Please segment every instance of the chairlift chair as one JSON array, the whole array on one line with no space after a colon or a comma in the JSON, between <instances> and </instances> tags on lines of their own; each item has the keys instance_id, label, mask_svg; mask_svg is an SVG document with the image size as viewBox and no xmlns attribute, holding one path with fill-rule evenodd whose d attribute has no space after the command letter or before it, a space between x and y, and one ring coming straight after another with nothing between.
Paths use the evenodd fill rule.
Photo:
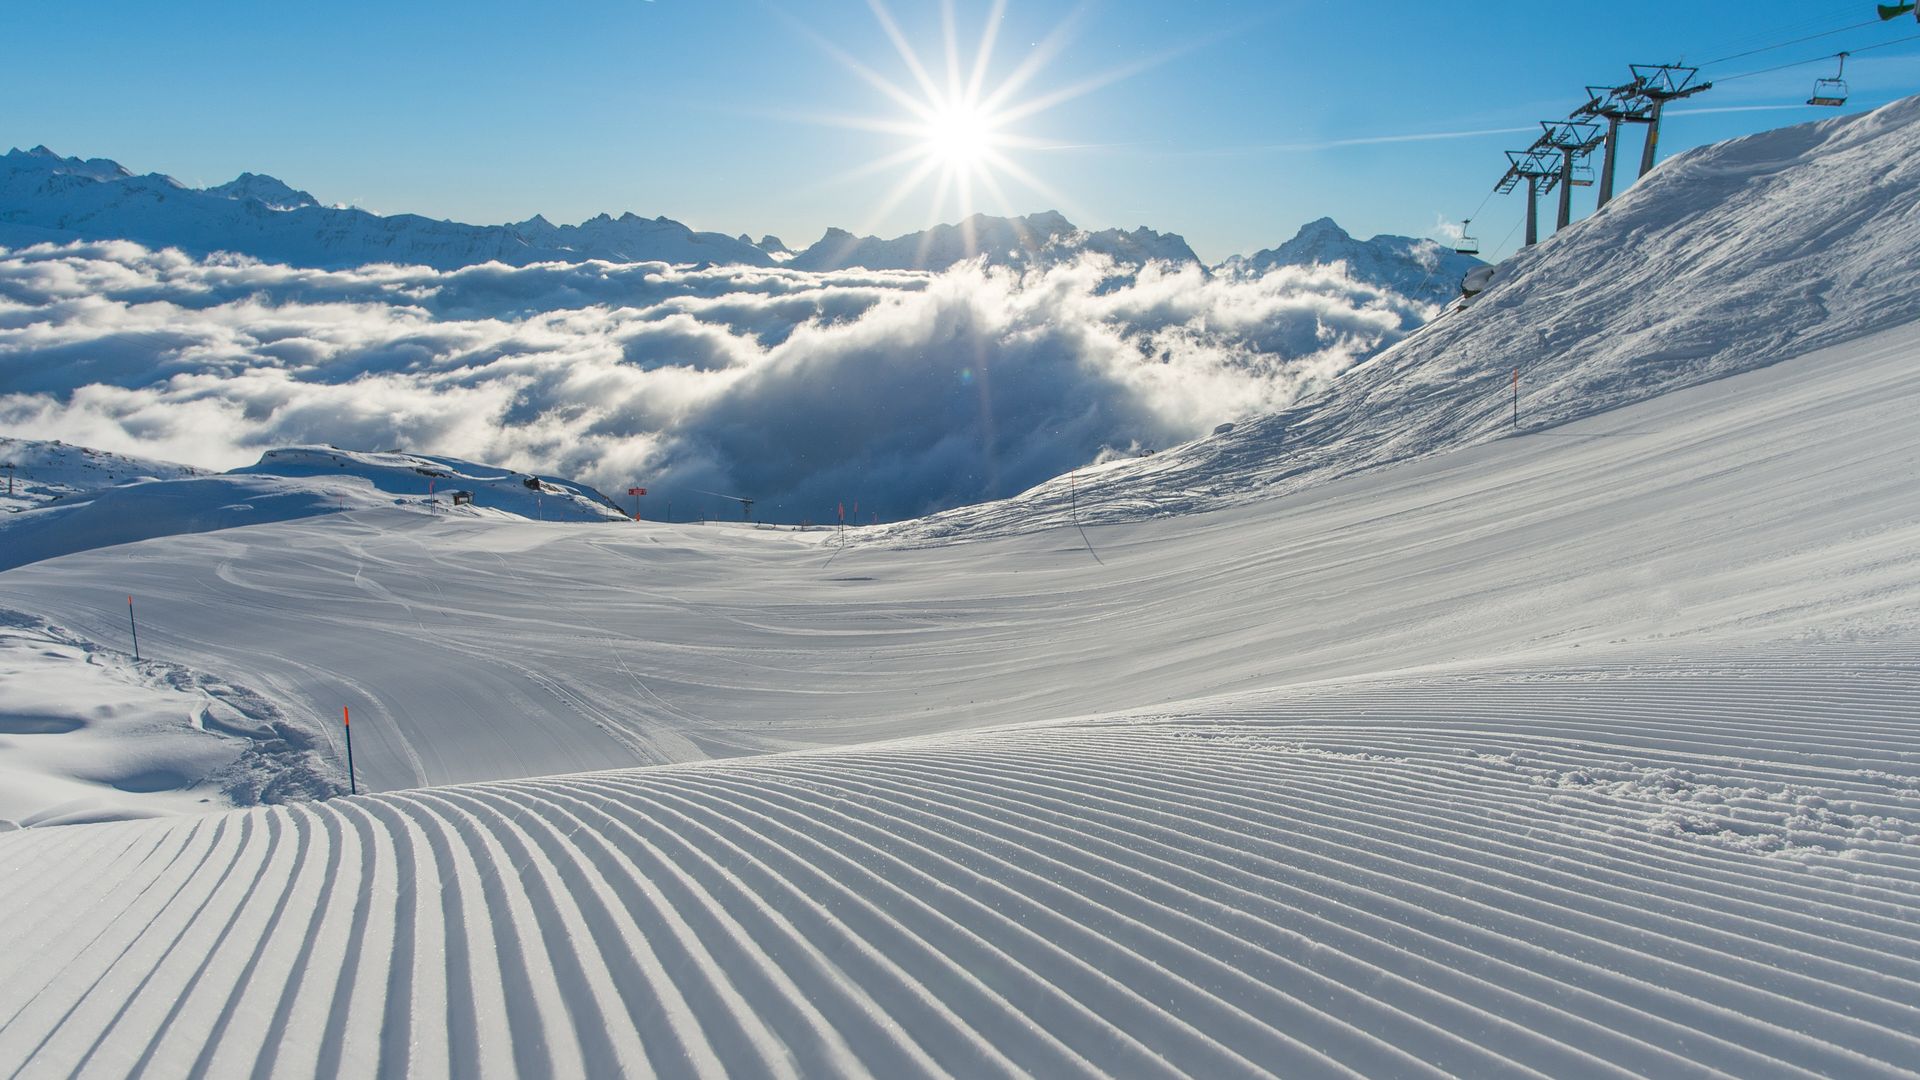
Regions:
<instances>
[{"instance_id":1,"label":"chairlift chair","mask_svg":"<svg viewBox=\"0 0 1920 1080\"><path fill-rule=\"evenodd\" d=\"M1466 232L1471 223L1471 219L1464 219L1462 226L1462 232L1454 246L1455 254L1477 256L1480 251L1479 241Z\"/></svg>"},{"instance_id":2,"label":"chairlift chair","mask_svg":"<svg viewBox=\"0 0 1920 1080\"><path fill-rule=\"evenodd\" d=\"M1817 80L1812 96L1808 100L1807 105L1835 107L1842 106L1846 103L1849 93L1849 87L1844 78L1844 65L1849 53L1843 52L1838 54L1839 67L1835 77Z\"/></svg>"},{"instance_id":3,"label":"chairlift chair","mask_svg":"<svg viewBox=\"0 0 1920 1080\"><path fill-rule=\"evenodd\" d=\"M1579 187L1593 186L1595 182L1596 172L1591 164L1575 164L1570 182L1572 186Z\"/></svg>"}]
</instances>

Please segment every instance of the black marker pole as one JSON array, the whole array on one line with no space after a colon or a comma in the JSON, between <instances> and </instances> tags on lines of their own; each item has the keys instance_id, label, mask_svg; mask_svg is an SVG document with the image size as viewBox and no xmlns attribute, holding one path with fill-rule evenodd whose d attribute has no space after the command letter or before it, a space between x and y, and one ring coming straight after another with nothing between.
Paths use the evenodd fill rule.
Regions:
<instances>
[{"instance_id":1,"label":"black marker pole","mask_svg":"<svg viewBox=\"0 0 1920 1080\"><path fill-rule=\"evenodd\" d=\"M132 637L134 657L137 663L140 659L137 636L137 626L134 619L133 600L129 594L128 601L130 630Z\"/></svg>"},{"instance_id":2,"label":"black marker pole","mask_svg":"<svg viewBox=\"0 0 1920 1080\"><path fill-rule=\"evenodd\" d=\"M349 768L350 794L357 795L357 782L354 775L353 755L351 743L350 712L348 707L343 706L343 727L345 731L346 748Z\"/></svg>"}]
</instances>

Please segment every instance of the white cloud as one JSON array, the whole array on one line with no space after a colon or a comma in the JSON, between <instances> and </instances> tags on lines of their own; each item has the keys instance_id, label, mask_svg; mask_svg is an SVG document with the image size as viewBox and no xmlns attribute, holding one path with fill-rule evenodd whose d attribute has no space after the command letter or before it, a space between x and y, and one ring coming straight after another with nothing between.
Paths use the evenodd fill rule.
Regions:
<instances>
[{"instance_id":1,"label":"white cloud","mask_svg":"<svg viewBox=\"0 0 1920 1080\"><path fill-rule=\"evenodd\" d=\"M1100 257L1026 273L965 265L944 273L671 267L663 264L482 265L449 272L385 265L346 271L303 270L226 256L205 261L116 241L0 251L0 428L25 437L54 438L222 469L250 462L272 446L313 441L368 448L404 446L570 476L613 490L638 482L681 500L676 514L721 507L692 497L694 487L753 496L772 519L826 518L842 498L885 520L1013 492L1117 449L1159 448L1204 433L1217 423L1279 408L1417 325L1426 309L1327 269L1283 268L1255 278L1209 277L1194 266L1122 271Z\"/></svg>"}]
</instances>

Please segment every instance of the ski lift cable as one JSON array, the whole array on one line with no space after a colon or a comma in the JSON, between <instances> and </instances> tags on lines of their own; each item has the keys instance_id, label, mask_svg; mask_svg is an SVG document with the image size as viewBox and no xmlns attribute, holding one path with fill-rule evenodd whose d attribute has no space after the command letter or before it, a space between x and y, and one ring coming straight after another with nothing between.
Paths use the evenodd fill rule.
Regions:
<instances>
[{"instance_id":1,"label":"ski lift cable","mask_svg":"<svg viewBox=\"0 0 1920 1080\"><path fill-rule=\"evenodd\" d=\"M1487 206L1494 196L1495 192L1489 191L1480 204L1469 214L1463 218L1463 222L1470 222L1481 217L1481 213ZM1430 235L1429 239L1434 239Z\"/></svg>"},{"instance_id":2,"label":"ski lift cable","mask_svg":"<svg viewBox=\"0 0 1920 1080\"><path fill-rule=\"evenodd\" d=\"M1515 234L1519 232L1525 221L1524 215L1518 219L1503 239L1495 250L1504 250Z\"/></svg>"},{"instance_id":3,"label":"ski lift cable","mask_svg":"<svg viewBox=\"0 0 1920 1080\"><path fill-rule=\"evenodd\" d=\"M1822 35L1841 31L1830 29L1838 19L1856 17L1860 5L1858 0L1842 0L1829 5L1832 10L1822 14L1785 22L1721 40L1713 45L1703 45L1691 52L1726 52L1734 54L1707 63L1714 64L1754 52L1759 52L1790 43L1779 38L1797 35Z\"/></svg>"},{"instance_id":4,"label":"ski lift cable","mask_svg":"<svg viewBox=\"0 0 1920 1080\"><path fill-rule=\"evenodd\" d=\"M1722 83L1829 61L1843 54L1834 53L1735 75L1720 77L1715 81ZM1848 50L1844 54L1851 56L1904 43L1920 40L1920 33L1877 44Z\"/></svg>"},{"instance_id":5,"label":"ski lift cable","mask_svg":"<svg viewBox=\"0 0 1920 1080\"><path fill-rule=\"evenodd\" d=\"M1882 20L1876 19L1814 34L1733 54L1697 65L1703 68L1814 40L1860 29L1881 25Z\"/></svg>"}]
</instances>

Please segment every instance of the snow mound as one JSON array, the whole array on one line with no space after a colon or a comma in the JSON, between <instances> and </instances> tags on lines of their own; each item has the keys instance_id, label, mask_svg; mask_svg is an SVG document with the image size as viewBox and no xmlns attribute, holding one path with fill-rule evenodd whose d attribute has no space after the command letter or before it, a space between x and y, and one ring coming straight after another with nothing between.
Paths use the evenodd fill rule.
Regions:
<instances>
[{"instance_id":1,"label":"snow mound","mask_svg":"<svg viewBox=\"0 0 1920 1080\"><path fill-rule=\"evenodd\" d=\"M174 663L143 660L92 644L69 630L20 613L0 610L0 829L203 812L211 809L324 798L347 790L343 771L332 764L333 753L315 753L316 740L259 693Z\"/></svg>"},{"instance_id":2,"label":"snow mound","mask_svg":"<svg viewBox=\"0 0 1920 1080\"><path fill-rule=\"evenodd\" d=\"M13 474L12 493L0 488L0 511L17 511L43 505L62 498L147 479L173 479L208 475L208 470L78 446L60 441L23 440L0 435L0 465L11 465Z\"/></svg>"},{"instance_id":3,"label":"snow mound","mask_svg":"<svg viewBox=\"0 0 1920 1080\"><path fill-rule=\"evenodd\" d=\"M589 486L556 477L535 475L455 458L398 451L360 452L331 447L295 447L267 451L256 465L234 470L228 475L315 478L351 477L365 482L375 490L396 497L402 505L482 516L504 515L528 520L585 522L622 520L630 516L605 496Z\"/></svg>"},{"instance_id":4,"label":"snow mound","mask_svg":"<svg viewBox=\"0 0 1920 1080\"><path fill-rule=\"evenodd\" d=\"M628 515L591 487L552 477L540 477L455 459L399 452L367 453L328 447L298 447L267 451L258 464L213 476L188 469L182 478L140 481L73 494L56 502L0 518L0 571L76 552L168 536L287 521L338 512L389 507L453 517L566 522L618 521ZM102 460L95 451L60 454L56 460L97 464ZM84 475L78 465L59 475Z\"/></svg>"},{"instance_id":5,"label":"snow mound","mask_svg":"<svg viewBox=\"0 0 1920 1080\"><path fill-rule=\"evenodd\" d=\"M1280 414L1239 423L1234 431L1136 461L1115 463L1054 480L1004 502L964 508L900 526L886 535L910 541L1066 524L1076 506L1081 521L1114 521L1204 509L1284 493L1342 476L1520 433L1539 432L1675 390L1752 370L1920 318L1920 96L1867 113L1785 128L1690 151L1665 163L1605 210L1500 265L1493 285L1470 307L1434 322ZM1518 372L1518 425L1513 420L1512 388Z\"/></svg>"}]
</instances>

